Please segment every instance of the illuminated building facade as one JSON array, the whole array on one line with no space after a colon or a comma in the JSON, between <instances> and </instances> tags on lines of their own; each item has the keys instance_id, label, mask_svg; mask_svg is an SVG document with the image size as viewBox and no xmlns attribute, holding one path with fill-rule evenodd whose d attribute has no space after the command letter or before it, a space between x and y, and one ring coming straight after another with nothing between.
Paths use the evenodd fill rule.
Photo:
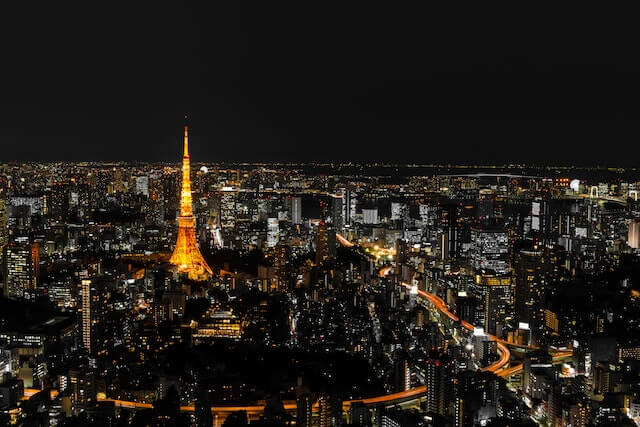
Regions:
<instances>
[{"instance_id":1,"label":"illuminated building facade","mask_svg":"<svg viewBox=\"0 0 640 427\"><path fill-rule=\"evenodd\" d=\"M500 274L508 273L508 260L509 242L507 233L503 228L497 227L478 227L471 230L472 252L472 259L473 267L477 270L483 269L490 270Z\"/></svg>"},{"instance_id":2,"label":"illuminated building facade","mask_svg":"<svg viewBox=\"0 0 640 427\"><path fill-rule=\"evenodd\" d=\"M640 220L636 219L632 219L629 224L628 233L628 244L631 248L636 249L640 249Z\"/></svg>"},{"instance_id":3,"label":"illuminated building facade","mask_svg":"<svg viewBox=\"0 0 640 427\"><path fill-rule=\"evenodd\" d=\"M6 247L5 258L5 297L12 298L29 298L36 288L36 283L38 275L39 257L39 248L37 243L30 244L15 241L11 243Z\"/></svg>"},{"instance_id":4,"label":"illuminated building facade","mask_svg":"<svg viewBox=\"0 0 640 427\"><path fill-rule=\"evenodd\" d=\"M83 346L88 353L93 354L97 353L103 350L106 344L107 337L105 331L105 320L108 313L108 301L110 294L104 285L105 284L86 279L81 280L82 336L82 340Z\"/></svg>"},{"instance_id":5,"label":"illuminated building facade","mask_svg":"<svg viewBox=\"0 0 640 427\"><path fill-rule=\"evenodd\" d=\"M178 267L178 272L188 274L189 279L198 280L204 280L208 278L212 275L212 271L204 259L199 249L195 233L195 218L193 214L192 198L190 178L190 158L188 144L188 126L184 126L184 150L182 166L182 181L180 207L180 214L178 218L178 235L175 249L170 259L170 263Z\"/></svg>"},{"instance_id":6,"label":"illuminated building facade","mask_svg":"<svg viewBox=\"0 0 640 427\"><path fill-rule=\"evenodd\" d=\"M501 336L501 329L506 323L506 319L511 316L513 301L513 287L511 277L506 275L478 274L476 277L476 283L478 294L482 296L483 301L482 308L483 316L482 323L486 332L496 335Z\"/></svg>"},{"instance_id":7,"label":"illuminated building facade","mask_svg":"<svg viewBox=\"0 0 640 427\"><path fill-rule=\"evenodd\" d=\"M328 226L324 222L318 225L316 237L316 264L319 265L331 257L335 256L336 246L336 232L334 228Z\"/></svg>"},{"instance_id":8,"label":"illuminated building facade","mask_svg":"<svg viewBox=\"0 0 640 427\"><path fill-rule=\"evenodd\" d=\"M299 197L294 197L290 199L291 222L294 224L302 224L302 199Z\"/></svg>"}]
</instances>

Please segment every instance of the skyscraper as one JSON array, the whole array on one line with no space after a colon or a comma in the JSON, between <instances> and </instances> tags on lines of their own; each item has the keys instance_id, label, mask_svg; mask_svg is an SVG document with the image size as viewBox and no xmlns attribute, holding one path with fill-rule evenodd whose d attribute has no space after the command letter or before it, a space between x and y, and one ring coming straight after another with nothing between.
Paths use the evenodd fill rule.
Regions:
<instances>
[{"instance_id":1,"label":"skyscraper","mask_svg":"<svg viewBox=\"0 0 640 427\"><path fill-rule=\"evenodd\" d=\"M332 206L331 204L332 212L332 220L333 224L337 231L343 230L345 224L344 217L343 203L343 199L341 195L333 195L331 200Z\"/></svg>"},{"instance_id":2,"label":"skyscraper","mask_svg":"<svg viewBox=\"0 0 640 427\"><path fill-rule=\"evenodd\" d=\"M335 255L336 235L335 229L326 225L324 222L318 225L316 237L316 264L322 264L326 260Z\"/></svg>"},{"instance_id":3,"label":"skyscraper","mask_svg":"<svg viewBox=\"0 0 640 427\"><path fill-rule=\"evenodd\" d=\"M291 222L294 224L302 224L302 205L300 197L294 197L290 199Z\"/></svg>"},{"instance_id":4,"label":"skyscraper","mask_svg":"<svg viewBox=\"0 0 640 427\"><path fill-rule=\"evenodd\" d=\"M629 224L628 233L628 240L627 242L630 247L634 249L640 249L640 219L632 219Z\"/></svg>"},{"instance_id":5,"label":"skyscraper","mask_svg":"<svg viewBox=\"0 0 640 427\"><path fill-rule=\"evenodd\" d=\"M279 222L277 218L272 217L267 219L267 248L273 248L278 244L279 240Z\"/></svg>"},{"instance_id":6,"label":"skyscraper","mask_svg":"<svg viewBox=\"0 0 640 427\"><path fill-rule=\"evenodd\" d=\"M483 269L492 270L496 273L503 274L508 271L508 258L509 242L507 233L501 226L486 226L472 228L471 232L472 252L472 259L473 267L477 270Z\"/></svg>"},{"instance_id":7,"label":"skyscraper","mask_svg":"<svg viewBox=\"0 0 640 427\"><path fill-rule=\"evenodd\" d=\"M451 404L454 391L453 386L453 380L455 373L455 361L447 356L434 355L425 361L425 384L427 387L427 410L442 415L446 415Z\"/></svg>"},{"instance_id":8,"label":"skyscraper","mask_svg":"<svg viewBox=\"0 0 640 427\"><path fill-rule=\"evenodd\" d=\"M554 273L558 260L556 252L552 248L535 246L532 251L523 249L516 254L514 263L515 293L515 317L517 322L528 323L533 335L532 339L536 340L544 324L544 299L549 281L554 277Z\"/></svg>"},{"instance_id":9,"label":"skyscraper","mask_svg":"<svg viewBox=\"0 0 640 427\"><path fill-rule=\"evenodd\" d=\"M506 320L512 313L511 306L512 308L513 294L511 276L503 275L484 274L476 274L476 284L478 288L478 294L483 297L483 312L484 328L488 333L501 335L499 329L505 326Z\"/></svg>"},{"instance_id":10,"label":"skyscraper","mask_svg":"<svg viewBox=\"0 0 640 427\"><path fill-rule=\"evenodd\" d=\"M375 206L374 208L363 208L362 213L363 211L363 222L364 224L368 224L375 225L379 223L379 217L378 210Z\"/></svg>"},{"instance_id":11,"label":"skyscraper","mask_svg":"<svg viewBox=\"0 0 640 427\"><path fill-rule=\"evenodd\" d=\"M105 341L107 339L105 329L105 320L108 313L108 299L110 294L106 288L103 282L86 279L81 280L82 336L82 340L83 346L87 352L92 354L97 353L104 349Z\"/></svg>"},{"instance_id":12,"label":"skyscraper","mask_svg":"<svg viewBox=\"0 0 640 427\"><path fill-rule=\"evenodd\" d=\"M211 276L212 271L204 259L199 249L195 233L195 218L193 214L191 186L190 181L190 159L188 143L188 126L184 125L184 150L182 166L182 181L180 207L180 214L178 218L178 235L175 249L170 259L170 263L178 267L178 272L183 273L187 273L190 279L199 280L204 280Z\"/></svg>"},{"instance_id":13,"label":"skyscraper","mask_svg":"<svg viewBox=\"0 0 640 427\"><path fill-rule=\"evenodd\" d=\"M39 260L39 249L37 243L30 244L27 242L21 242L15 241L6 246L5 253L5 296L9 298L29 298L31 292L35 291L38 274Z\"/></svg>"}]
</instances>

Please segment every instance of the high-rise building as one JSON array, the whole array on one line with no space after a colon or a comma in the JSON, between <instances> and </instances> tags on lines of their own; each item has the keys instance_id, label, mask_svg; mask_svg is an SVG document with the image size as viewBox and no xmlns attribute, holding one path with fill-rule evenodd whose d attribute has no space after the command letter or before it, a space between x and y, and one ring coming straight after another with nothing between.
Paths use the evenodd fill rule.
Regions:
<instances>
[{"instance_id":1,"label":"high-rise building","mask_svg":"<svg viewBox=\"0 0 640 427\"><path fill-rule=\"evenodd\" d=\"M92 349L91 330L91 280L86 279L82 281L81 302L82 312L82 333L83 345L86 351L90 353Z\"/></svg>"},{"instance_id":2,"label":"high-rise building","mask_svg":"<svg viewBox=\"0 0 640 427\"><path fill-rule=\"evenodd\" d=\"M137 176L139 177L135 177L135 193L140 195L149 196L149 177L147 176Z\"/></svg>"},{"instance_id":3,"label":"high-rise building","mask_svg":"<svg viewBox=\"0 0 640 427\"><path fill-rule=\"evenodd\" d=\"M278 282L278 288L283 289L289 289L291 282L291 247L285 244L279 243L274 250L274 267L276 279Z\"/></svg>"},{"instance_id":4,"label":"high-rise building","mask_svg":"<svg viewBox=\"0 0 640 427\"><path fill-rule=\"evenodd\" d=\"M221 192L220 201L220 226L223 230L227 230L231 229L235 226L236 210L236 191L231 187L223 187Z\"/></svg>"},{"instance_id":5,"label":"high-rise building","mask_svg":"<svg viewBox=\"0 0 640 427\"><path fill-rule=\"evenodd\" d=\"M391 202L391 221L402 221L408 219L409 211L408 207L405 203L395 202Z\"/></svg>"},{"instance_id":6,"label":"high-rise building","mask_svg":"<svg viewBox=\"0 0 640 427\"><path fill-rule=\"evenodd\" d=\"M68 372L69 385L68 385L71 401L71 410L74 415L77 415L88 407L95 404L97 395L96 391L95 376L93 372L82 369L73 369Z\"/></svg>"},{"instance_id":7,"label":"high-rise building","mask_svg":"<svg viewBox=\"0 0 640 427\"><path fill-rule=\"evenodd\" d=\"M302 199L299 197L291 197L290 202L291 222L294 224L302 224Z\"/></svg>"},{"instance_id":8,"label":"high-rise building","mask_svg":"<svg viewBox=\"0 0 640 427\"><path fill-rule=\"evenodd\" d=\"M0 248L2 248L7 244L8 240L8 228L6 202L6 198L4 194L0 194Z\"/></svg>"},{"instance_id":9,"label":"high-rise building","mask_svg":"<svg viewBox=\"0 0 640 427\"><path fill-rule=\"evenodd\" d=\"M515 298L515 312L516 318L519 322L530 323L532 316L533 307L536 301L541 294L544 286L541 267L542 254L542 250L521 250L516 255L514 268L516 293Z\"/></svg>"},{"instance_id":10,"label":"high-rise building","mask_svg":"<svg viewBox=\"0 0 640 427\"><path fill-rule=\"evenodd\" d=\"M271 248L275 247L278 243L279 239L279 223L278 218L267 218L267 248Z\"/></svg>"},{"instance_id":11,"label":"high-rise building","mask_svg":"<svg viewBox=\"0 0 640 427\"><path fill-rule=\"evenodd\" d=\"M516 254L514 264L515 292L515 318L518 323L523 323L528 324L533 334L537 336L537 331L543 327L543 309L542 305L546 290L548 280L553 261L543 248L535 247L531 250L521 250Z\"/></svg>"},{"instance_id":12,"label":"high-rise building","mask_svg":"<svg viewBox=\"0 0 640 427\"><path fill-rule=\"evenodd\" d=\"M212 275L212 271L200 252L196 238L195 231L195 219L193 212L190 178L190 159L188 143L188 126L184 125L184 151L182 165L182 181L180 207L180 214L178 218L178 235L175 249L170 259L170 263L177 267L179 273L187 273L189 278L196 280L202 280L206 279Z\"/></svg>"},{"instance_id":13,"label":"high-rise building","mask_svg":"<svg viewBox=\"0 0 640 427\"><path fill-rule=\"evenodd\" d=\"M484 330L489 333L495 335L501 335L500 329L505 326L506 320L512 316L513 296L513 288L511 276L503 275L484 274L476 274L476 287L478 295L482 297L483 318L484 322Z\"/></svg>"},{"instance_id":14,"label":"high-rise building","mask_svg":"<svg viewBox=\"0 0 640 427\"><path fill-rule=\"evenodd\" d=\"M344 228L345 222L344 220L343 199L341 195L333 195L331 199L331 206L332 212L331 216L332 222L336 230L340 231Z\"/></svg>"},{"instance_id":15,"label":"high-rise building","mask_svg":"<svg viewBox=\"0 0 640 427\"><path fill-rule=\"evenodd\" d=\"M298 378L298 383L296 387L296 426L305 427L313 427L313 408L314 400L313 395L307 387L303 385L302 378Z\"/></svg>"},{"instance_id":16,"label":"high-rise building","mask_svg":"<svg viewBox=\"0 0 640 427\"><path fill-rule=\"evenodd\" d=\"M108 309L107 304L109 293L101 283L86 279L81 280L81 302L82 340L83 346L88 353L93 354L102 350L104 346L105 333L104 328L104 322L106 318Z\"/></svg>"},{"instance_id":17,"label":"high-rise building","mask_svg":"<svg viewBox=\"0 0 640 427\"><path fill-rule=\"evenodd\" d=\"M360 426L365 427L371 427L371 412L365 404L361 402L355 402L350 405L349 410L349 419L351 424Z\"/></svg>"},{"instance_id":18,"label":"high-rise building","mask_svg":"<svg viewBox=\"0 0 640 427\"><path fill-rule=\"evenodd\" d=\"M324 223L318 225L316 236L316 264L322 264L326 260L334 256L335 256L336 246L336 230Z\"/></svg>"},{"instance_id":19,"label":"high-rise building","mask_svg":"<svg viewBox=\"0 0 640 427\"><path fill-rule=\"evenodd\" d=\"M496 273L501 274L507 273L508 269L508 256L509 242L507 233L502 227L492 226L476 227L471 229L472 259L473 267L477 270L491 270Z\"/></svg>"},{"instance_id":20,"label":"high-rise building","mask_svg":"<svg viewBox=\"0 0 640 427\"><path fill-rule=\"evenodd\" d=\"M355 216L356 212L356 208L357 204L355 194L351 189L344 189L342 192L342 201L343 213L342 213L344 225L351 225Z\"/></svg>"},{"instance_id":21,"label":"high-rise building","mask_svg":"<svg viewBox=\"0 0 640 427\"><path fill-rule=\"evenodd\" d=\"M425 383L427 390L427 410L442 415L446 415L449 409L449 404L451 404L454 391L453 387L455 371L455 360L447 356L434 355L425 361Z\"/></svg>"},{"instance_id":22,"label":"high-rise building","mask_svg":"<svg viewBox=\"0 0 640 427\"><path fill-rule=\"evenodd\" d=\"M28 243L28 241L20 241L16 240L8 244L5 248L5 253L4 257L5 265L5 282L4 293L7 298L30 298L35 290L39 273L39 247L37 243Z\"/></svg>"},{"instance_id":23,"label":"high-rise building","mask_svg":"<svg viewBox=\"0 0 640 427\"><path fill-rule=\"evenodd\" d=\"M397 392L408 391L411 387L411 376L409 363L406 354L401 350L397 350L393 355L394 377L394 391Z\"/></svg>"},{"instance_id":24,"label":"high-rise building","mask_svg":"<svg viewBox=\"0 0 640 427\"><path fill-rule=\"evenodd\" d=\"M629 224L628 233L628 241L627 239L628 246L634 249L640 249L640 219L632 219Z\"/></svg>"},{"instance_id":25,"label":"high-rise building","mask_svg":"<svg viewBox=\"0 0 640 427\"><path fill-rule=\"evenodd\" d=\"M496 416L496 412L501 386L501 382L500 378L490 372L474 371L465 371L458 374L455 381L455 407L454 416L455 420L454 425L458 427L481 424L477 422Z\"/></svg>"},{"instance_id":26,"label":"high-rise building","mask_svg":"<svg viewBox=\"0 0 640 427\"><path fill-rule=\"evenodd\" d=\"M342 401L337 396L330 394L322 393L318 399L319 411L319 427L338 427L342 425Z\"/></svg>"},{"instance_id":27,"label":"high-rise building","mask_svg":"<svg viewBox=\"0 0 640 427\"><path fill-rule=\"evenodd\" d=\"M363 208L362 213L363 211L363 223L369 225L375 225L379 223L379 218L378 209L376 208Z\"/></svg>"}]
</instances>

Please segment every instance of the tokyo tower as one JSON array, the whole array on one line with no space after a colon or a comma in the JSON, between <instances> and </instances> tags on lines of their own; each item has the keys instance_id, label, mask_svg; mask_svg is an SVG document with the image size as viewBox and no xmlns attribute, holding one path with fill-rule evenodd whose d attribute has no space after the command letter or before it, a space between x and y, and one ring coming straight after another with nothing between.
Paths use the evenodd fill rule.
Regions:
<instances>
[{"instance_id":1,"label":"tokyo tower","mask_svg":"<svg viewBox=\"0 0 640 427\"><path fill-rule=\"evenodd\" d=\"M188 144L188 126L184 125L184 151L182 163L182 181L181 190L180 213L178 220L178 234L175 248L169 262L177 267L179 273L187 273L189 278L195 280L205 280L212 275L212 271L200 252L196 238L195 229L195 218L193 214L191 186L190 179L190 158Z\"/></svg>"}]
</instances>

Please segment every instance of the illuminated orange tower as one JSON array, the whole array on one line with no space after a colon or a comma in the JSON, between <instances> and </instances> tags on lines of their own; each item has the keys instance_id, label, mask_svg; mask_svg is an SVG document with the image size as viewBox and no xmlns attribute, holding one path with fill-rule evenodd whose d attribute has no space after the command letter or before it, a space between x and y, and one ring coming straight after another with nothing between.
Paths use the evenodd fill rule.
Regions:
<instances>
[{"instance_id":1,"label":"illuminated orange tower","mask_svg":"<svg viewBox=\"0 0 640 427\"><path fill-rule=\"evenodd\" d=\"M190 181L190 158L188 144L188 126L184 125L184 151L182 163L182 180L181 191L180 214L178 218L178 235L175 249L170 259L170 263L177 266L179 273L188 273L189 278L195 280L204 280L208 278L212 275L212 271L204 259L199 249L195 233L195 218L193 214L191 186Z\"/></svg>"}]
</instances>

